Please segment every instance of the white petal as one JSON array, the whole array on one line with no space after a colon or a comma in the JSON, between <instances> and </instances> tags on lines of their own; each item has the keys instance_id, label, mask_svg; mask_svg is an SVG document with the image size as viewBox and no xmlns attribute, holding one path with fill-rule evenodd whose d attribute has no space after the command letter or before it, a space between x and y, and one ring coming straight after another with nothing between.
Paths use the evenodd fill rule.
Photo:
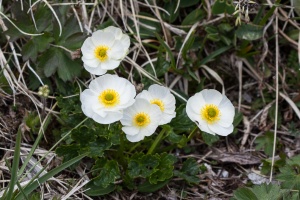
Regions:
<instances>
[{"instance_id":1,"label":"white petal","mask_svg":"<svg viewBox=\"0 0 300 200\"><path fill-rule=\"evenodd\" d=\"M209 129L208 124L204 123L206 124L202 123L203 124L199 123L197 124L200 130L210 134L215 135L215 133L211 130Z\"/></svg>"},{"instance_id":2,"label":"white petal","mask_svg":"<svg viewBox=\"0 0 300 200\"><path fill-rule=\"evenodd\" d=\"M224 96L222 101L220 103L218 107L219 107L221 115L220 118L219 124L221 124L226 127L230 126L233 122L235 113L235 109L231 102L228 98Z\"/></svg>"},{"instance_id":3,"label":"white petal","mask_svg":"<svg viewBox=\"0 0 300 200\"><path fill-rule=\"evenodd\" d=\"M149 103L153 98L150 92L146 90L144 90L135 97L137 98L141 98L147 100Z\"/></svg>"},{"instance_id":4,"label":"white petal","mask_svg":"<svg viewBox=\"0 0 300 200\"><path fill-rule=\"evenodd\" d=\"M81 107L84 114L89 117L93 117L92 116L94 113L91 105L95 104L96 103L95 100L94 95L92 91L88 89L84 90L80 95L80 100L82 104L82 106Z\"/></svg>"},{"instance_id":5,"label":"white petal","mask_svg":"<svg viewBox=\"0 0 300 200\"><path fill-rule=\"evenodd\" d=\"M131 142L138 142L144 139L145 136L141 134L137 134L132 136L130 135L126 135L126 138Z\"/></svg>"},{"instance_id":6,"label":"white petal","mask_svg":"<svg viewBox=\"0 0 300 200\"><path fill-rule=\"evenodd\" d=\"M209 125L208 124L209 129L215 133L222 136L226 136L233 132L233 125L232 125L228 127L224 127L217 123Z\"/></svg>"},{"instance_id":7,"label":"white petal","mask_svg":"<svg viewBox=\"0 0 300 200\"><path fill-rule=\"evenodd\" d=\"M124 49L124 47L116 42L111 48L111 50L107 52L108 54L108 56L110 59L119 60L123 59L126 55L128 49Z\"/></svg>"},{"instance_id":8,"label":"white petal","mask_svg":"<svg viewBox=\"0 0 300 200\"><path fill-rule=\"evenodd\" d=\"M115 38L116 39L120 39L122 37L122 33L123 34L121 29L113 26L110 26L102 30L105 32L112 34Z\"/></svg>"},{"instance_id":9,"label":"white petal","mask_svg":"<svg viewBox=\"0 0 300 200\"><path fill-rule=\"evenodd\" d=\"M85 65L89 66L90 68L94 68L101 67L101 62L97 59L96 58L88 59L86 57L82 57L82 61L83 61Z\"/></svg>"},{"instance_id":10,"label":"white petal","mask_svg":"<svg viewBox=\"0 0 300 200\"><path fill-rule=\"evenodd\" d=\"M125 34L124 33L120 39L121 42L125 50L126 48L128 51L130 44L130 37L127 35Z\"/></svg>"},{"instance_id":11,"label":"white petal","mask_svg":"<svg viewBox=\"0 0 300 200\"><path fill-rule=\"evenodd\" d=\"M103 108L103 104L102 106L99 102L99 104L96 104L91 106L93 110L94 114L98 115L102 118L105 118L106 117L108 112L104 109L106 108Z\"/></svg>"},{"instance_id":12,"label":"white petal","mask_svg":"<svg viewBox=\"0 0 300 200\"><path fill-rule=\"evenodd\" d=\"M113 43L115 39L114 35L108 32L104 32L100 30L97 31L93 33L91 38L93 43L96 47L101 45L105 45L106 46L111 47L111 46Z\"/></svg>"},{"instance_id":13,"label":"white petal","mask_svg":"<svg viewBox=\"0 0 300 200\"><path fill-rule=\"evenodd\" d=\"M150 116L151 122L151 123L156 124L158 125L162 117L162 113L159 107L160 106L158 106L155 104L150 104L148 112Z\"/></svg>"},{"instance_id":14,"label":"white petal","mask_svg":"<svg viewBox=\"0 0 300 200\"><path fill-rule=\"evenodd\" d=\"M196 94L188 99L186 107L186 112L189 118L193 121L198 121L202 120L200 114L201 108L206 104L204 99L201 93L196 93Z\"/></svg>"},{"instance_id":15,"label":"white petal","mask_svg":"<svg viewBox=\"0 0 300 200\"><path fill-rule=\"evenodd\" d=\"M124 127L122 128L123 132L127 135L131 135L132 136L138 134L139 134L140 130L140 129L137 128L132 126L128 126L130 127Z\"/></svg>"},{"instance_id":16,"label":"white petal","mask_svg":"<svg viewBox=\"0 0 300 200\"><path fill-rule=\"evenodd\" d=\"M105 83L105 77L107 77L107 74L99 77L98 77L90 82L89 87L96 95L97 93L97 97L104 89L106 89L105 85L102 83Z\"/></svg>"},{"instance_id":17,"label":"white petal","mask_svg":"<svg viewBox=\"0 0 300 200\"><path fill-rule=\"evenodd\" d=\"M163 86L161 86L157 84L154 84L150 86L148 90L152 95L153 96L156 98L163 99L169 94L170 94L170 90L167 88Z\"/></svg>"},{"instance_id":18,"label":"white petal","mask_svg":"<svg viewBox=\"0 0 300 200\"><path fill-rule=\"evenodd\" d=\"M84 42L81 48L81 53L82 51L83 57L85 57L87 59L95 58L94 51L96 47L93 43L91 39L91 37L88 37Z\"/></svg>"},{"instance_id":19,"label":"white petal","mask_svg":"<svg viewBox=\"0 0 300 200\"><path fill-rule=\"evenodd\" d=\"M123 116L120 120L121 124L124 126L132 126L133 122L133 118L134 114L132 109L124 109L123 112Z\"/></svg>"},{"instance_id":20,"label":"white petal","mask_svg":"<svg viewBox=\"0 0 300 200\"><path fill-rule=\"evenodd\" d=\"M110 59L106 61L101 63L101 65L102 69L111 70L112 70L118 67L120 63L120 61L116 60L110 60Z\"/></svg>"},{"instance_id":21,"label":"white petal","mask_svg":"<svg viewBox=\"0 0 300 200\"><path fill-rule=\"evenodd\" d=\"M100 67L95 67L97 68L93 67L90 67L85 64L84 63L84 67L89 73L97 75L102 75L106 73L108 71L104 69L103 69Z\"/></svg>"},{"instance_id":22,"label":"white petal","mask_svg":"<svg viewBox=\"0 0 300 200\"><path fill-rule=\"evenodd\" d=\"M101 115L94 115L93 118L95 121L101 124L110 124L117 121L121 119L123 115L122 116L122 112L107 112L107 115L104 117L99 116Z\"/></svg>"},{"instance_id":23,"label":"white petal","mask_svg":"<svg viewBox=\"0 0 300 200\"><path fill-rule=\"evenodd\" d=\"M196 113L190 105L190 104L187 103L186 109L186 113L188 117L189 117L191 121L195 121L194 122L199 120L200 118L200 113Z\"/></svg>"},{"instance_id":24,"label":"white petal","mask_svg":"<svg viewBox=\"0 0 300 200\"><path fill-rule=\"evenodd\" d=\"M141 129L141 134L143 134L145 136L150 136L154 133L158 126L157 124L151 124L153 123L149 124L148 126L143 129Z\"/></svg>"},{"instance_id":25,"label":"white petal","mask_svg":"<svg viewBox=\"0 0 300 200\"><path fill-rule=\"evenodd\" d=\"M171 122L171 121L176 115L175 111L173 114L169 114L163 113L162 117L159 123L159 125L167 124L167 123Z\"/></svg>"},{"instance_id":26,"label":"white petal","mask_svg":"<svg viewBox=\"0 0 300 200\"><path fill-rule=\"evenodd\" d=\"M166 97L162 100L166 103L164 104L171 105L175 106L176 101L174 95L173 96L170 92L170 94L166 96Z\"/></svg>"},{"instance_id":27,"label":"white petal","mask_svg":"<svg viewBox=\"0 0 300 200\"><path fill-rule=\"evenodd\" d=\"M205 89L201 91L201 95L202 94L204 99L207 104L213 104L217 106L218 106L221 101L223 97L223 95L219 92L217 90L211 89Z\"/></svg>"}]
</instances>

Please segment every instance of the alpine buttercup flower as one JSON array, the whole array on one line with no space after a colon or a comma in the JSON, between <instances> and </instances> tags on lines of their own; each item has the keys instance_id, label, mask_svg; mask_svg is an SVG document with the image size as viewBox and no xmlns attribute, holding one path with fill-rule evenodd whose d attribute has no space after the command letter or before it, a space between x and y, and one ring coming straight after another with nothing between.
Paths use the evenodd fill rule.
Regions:
<instances>
[{"instance_id":1,"label":"alpine buttercup flower","mask_svg":"<svg viewBox=\"0 0 300 200\"><path fill-rule=\"evenodd\" d=\"M135 88L128 80L119 77L115 75L106 74L95 79L90 83L89 88L85 90L80 94L80 98L82 105L82 110L85 115L91 118L97 122L101 124L109 124L115 122L119 120L123 117L123 110L131 105L135 102L134 98L136 94Z\"/></svg>"},{"instance_id":2,"label":"alpine buttercup flower","mask_svg":"<svg viewBox=\"0 0 300 200\"><path fill-rule=\"evenodd\" d=\"M153 134L158 126L162 113L160 109L156 104L152 104L147 101L148 100L138 98L133 105L125 109L124 112L123 118L120 120L123 126L122 130L123 130L126 135L126 138L131 142L137 142L143 140L145 136L149 136Z\"/></svg>"},{"instance_id":3,"label":"alpine buttercup flower","mask_svg":"<svg viewBox=\"0 0 300 200\"><path fill-rule=\"evenodd\" d=\"M87 38L84 42L81 48L82 54L83 54L82 59L85 69L91 73L97 75L101 75L105 74L108 70L112 70L118 67L121 61L126 55L128 53L128 49L130 45L130 40L128 35L122 33L121 29L111 26L102 30L98 30L92 34L92 36Z\"/></svg>"},{"instance_id":4,"label":"alpine buttercup flower","mask_svg":"<svg viewBox=\"0 0 300 200\"><path fill-rule=\"evenodd\" d=\"M196 122L199 128L203 131L214 135L217 134L222 136L226 136L233 132L233 125L232 125L235 113L235 109L231 102L226 96L215 90L211 89L205 89L191 97L189 99L186 106L186 112L188 116L192 121Z\"/></svg>"},{"instance_id":5,"label":"alpine buttercup flower","mask_svg":"<svg viewBox=\"0 0 300 200\"><path fill-rule=\"evenodd\" d=\"M167 124L168 123L176 116L175 107L175 98L171 93L169 89L163 86L157 85L158 84L154 84L149 87L148 92L147 90L143 90L140 94L138 94L136 98L141 98L146 100L152 104L154 104L158 105L163 114L161 119L159 123L159 125Z\"/></svg>"}]
</instances>

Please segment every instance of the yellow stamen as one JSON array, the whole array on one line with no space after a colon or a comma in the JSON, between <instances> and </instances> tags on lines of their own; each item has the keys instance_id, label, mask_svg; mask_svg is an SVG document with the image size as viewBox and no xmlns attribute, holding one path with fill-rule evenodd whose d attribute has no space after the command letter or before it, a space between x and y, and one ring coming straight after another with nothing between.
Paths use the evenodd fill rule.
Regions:
<instances>
[{"instance_id":1,"label":"yellow stamen","mask_svg":"<svg viewBox=\"0 0 300 200\"><path fill-rule=\"evenodd\" d=\"M112 89L107 89L103 91L102 91L100 95L98 97L99 102L105 106L106 107L113 107L119 104L120 103L120 99L119 94L118 92Z\"/></svg>"},{"instance_id":2,"label":"yellow stamen","mask_svg":"<svg viewBox=\"0 0 300 200\"><path fill-rule=\"evenodd\" d=\"M202 108L200 112L202 119L206 121L208 124L212 124L220 120L220 115L221 115L220 111L216 105L212 104L208 104L203 107Z\"/></svg>"},{"instance_id":3,"label":"yellow stamen","mask_svg":"<svg viewBox=\"0 0 300 200\"><path fill-rule=\"evenodd\" d=\"M144 127L148 125L149 125L149 124L151 120L150 121L150 117L147 113L141 112L139 113L138 113L134 116L133 121L134 125L140 127Z\"/></svg>"},{"instance_id":4,"label":"yellow stamen","mask_svg":"<svg viewBox=\"0 0 300 200\"><path fill-rule=\"evenodd\" d=\"M165 107L164 109L164 103L159 99L154 99L150 101L151 104L155 104L159 106L161 111L164 111Z\"/></svg>"},{"instance_id":5,"label":"yellow stamen","mask_svg":"<svg viewBox=\"0 0 300 200\"><path fill-rule=\"evenodd\" d=\"M99 46L95 48L97 49L94 50L94 54L96 58L100 60L102 62L106 61L108 58L107 52L109 49L109 47L102 45Z\"/></svg>"}]
</instances>

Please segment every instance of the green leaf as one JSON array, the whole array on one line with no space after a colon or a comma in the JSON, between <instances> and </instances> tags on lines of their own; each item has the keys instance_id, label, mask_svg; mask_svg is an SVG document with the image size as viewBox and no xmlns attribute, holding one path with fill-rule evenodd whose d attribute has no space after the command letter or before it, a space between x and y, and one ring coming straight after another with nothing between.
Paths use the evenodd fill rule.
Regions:
<instances>
[{"instance_id":1,"label":"green leaf","mask_svg":"<svg viewBox=\"0 0 300 200\"><path fill-rule=\"evenodd\" d=\"M29 59L31 59L33 61L35 61L38 54L38 52L42 52L46 50L49 46L49 44L55 39L50 36L51 35L44 33L46 34L44 34L40 36L36 36L34 37L22 47L22 56L24 61L26 61Z\"/></svg>"},{"instance_id":2,"label":"green leaf","mask_svg":"<svg viewBox=\"0 0 300 200\"><path fill-rule=\"evenodd\" d=\"M220 32L224 33L229 32L232 30L233 30L234 27L232 26L228 23L222 23L218 25L218 30L219 28Z\"/></svg>"},{"instance_id":3,"label":"green leaf","mask_svg":"<svg viewBox=\"0 0 300 200\"><path fill-rule=\"evenodd\" d=\"M158 47L160 48L159 49L157 57L157 61L153 63L154 65L154 69L152 68L153 67L149 64L148 63L145 67L145 70L154 76L155 75L153 70L154 70L155 70L156 75L157 77L161 77L165 75L165 73L167 73L171 67L171 66L170 62L166 60L165 49L163 45L162 45ZM149 81L149 85L144 85L144 88L148 88L149 86L153 84L152 80L150 83Z\"/></svg>"},{"instance_id":4,"label":"green leaf","mask_svg":"<svg viewBox=\"0 0 300 200\"><path fill-rule=\"evenodd\" d=\"M47 5L43 3L39 3L37 8L36 11L35 13L34 11L34 16L36 24L38 31L38 32L42 32L46 30L52 31L52 24L52 20L48 20L52 18L52 13L48 6L45 6ZM49 30L50 28L51 30Z\"/></svg>"},{"instance_id":5,"label":"green leaf","mask_svg":"<svg viewBox=\"0 0 300 200\"><path fill-rule=\"evenodd\" d=\"M213 26L209 26L211 25L205 27L205 31L209 34L217 34L218 32L218 31L217 27Z\"/></svg>"},{"instance_id":6,"label":"green leaf","mask_svg":"<svg viewBox=\"0 0 300 200\"><path fill-rule=\"evenodd\" d=\"M259 185L254 186L252 190L255 195L256 195L257 199L264 199L268 200L279 199L282 197L283 193L283 191L281 191L280 186L279 186L275 184L270 184L268 185L264 183L265 184Z\"/></svg>"},{"instance_id":7,"label":"green leaf","mask_svg":"<svg viewBox=\"0 0 300 200\"><path fill-rule=\"evenodd\" d=\"M120 178L120 171L118 165L118 163L114 160L109 160L111 161L107 161L101 171L99 176L98 177L94 179L94 183L96 186L100 186L102 188L107 188L110 184L115 182L116 179Z\"/></svg>"},{"instance_id":8,"label":"green leaf","mask_svg":"<svg viewBox=\"0 0 300 200\"><path fill-rule=\"evenodd\" d=\"M133 155L129 162L128 167L128 175L132 178L141 177L145 178L150 176L153 173L157 171L156 167L158 166L160 161L158 156L156 155L145 155L142 153L137 153Z\"/></svg>"},{"instance_id":9,"label":"green leaf","mask_svg":"<svg viewBox=\"0 0 300 200\"><path fill-rule=\"evenodd\" d=\"M156 184L151 184L151 183L147 181L142 184L138 185L137 189L139 192L146 193L152 193L160 189L169 183L170 180L166 180L164 181L159 182Z\"/></svg>"},{"instance_id":10,"label":"green leaf","mask_svg":"<svg viewBox=\"0 0 300 200\"><path fill-rule=\"evenodd\" d=\"M167 12L168 10L169 15L164 12L162 12L162 17L163 19L169 21L167 22L172 23L178 18L179 14L179 9L177 9L176 13L175 10L177 6L176 3L169 1L171 2L167 2L164 6L164 8Z\"/></svg>"},{"instance_id":11,"label":"green leaf","mask_svg":"<svg viewBox=\"0 0 300 200\"><path fill-rule=\"evenodd\" d=\"M222 47L211 53L206 57L200 61L199 65L202 66L200 65L205 65L207 63L211 61L213 61L214 58L224 53L230 49L231 49L231 46L225 46L227 47Z\"/></svg>"},{"instance_id":12,"label":"green leaf","mask_svg":"<svg viewBox=\"0 0 300 200\"><path fill-rule=\"evenodd\" d=\"M151 174L149 180L150 183L152 184L156 184L159 182L161 182L171 178L173 175L174 164L176 161L176 157L172 155L165 153L164 153L160 155L160 158L159 165L156 167L158 170Z\"/></svg>"},{"instance_id":13,"label":"green leaf","mask_svg":"<svg viewBox=\"0 0 300 200\"><path fill-rule=\"evenodd\" d=\"M191 121L188 117L186 113L185 106L186 105L182 104L176 110L176 117L172 119L170 125L173 129L175 133L190 132L192 131L195 126L196 126L194 122Z\"/></svg>"},{"instance_id":14,"label":"green leaf","mask_svg":"<svg viewBox=\"0 0 300 200\"><path fill-rule=\"evenodd\" d=\"M57 71L58 72L58 76L64 81L69 81L80 74L82 67L80 63L73 60L68 56L66 54L62 49L56 48L52 47L54 48L51 48L42 55L39 59L38 67L44 69L44 73L46 77L50 77L52 75Z\"/></svg>"},{"instance_id":15,"label":"green leaf","mask_svg":"<svg viewBox=\"0 0 300 200\"><path fill-rule=\"evenodd\" d=\"M22 48L22 55L23 61L26 61L30 59L33 61L35 61L37 57L38 51L38 46L32 41L34 40L28 40L30 41L26 43Z\"/></svg>"},{"instance_id":16,"label":"green leaf","mask_svg":"<svg viewBox=\"0 0 300 200\"><path fill-rule=\"evenodd\" d=\"M83 149L83 151L87 151L89 152L89 156L95 157L99 157L103 156L105 150L109 149L112 145L111 141L103 137L101 137L96 140L92 142L91 141L87 147L88 148Z\"/></svg>"},{"instance_id":17,"label":"green leaf","mask_svg":"<svg viewBox=\"0 0 300 200\"><path fill-rule=\"evenodd\" d=\"M150 20L151 19L155 19L156 17L148 13L144 12L139 12L139 15L142 17L139 19L140 23L147 25L145 26L139 26L139 30L140 36L141 38L145 38L149 39L149 37L155 37L154 33L159 33L160 36L161 34L161 26L159 22ZM137 35L135 26L133 21L129 19L128 22L128 24L132 29L134 33L134 35ZM146 18L143 18L144 17Z\"/></svg>"},{"instance_id":18,"label":"green leaf","mask_svg":"<svg viewBox=\"0 0 300 200\"><path fill-rule=\"evenodd\" d=\"M99 23L99 25L95 27L97 27L97 30L100 30L106 28L110 26L114 26L114 21L110 18L107 19L107 20L102 23Z\"/></svg>"},{"instance_id":19,"label":"green leaf","mask_svg":"<svg viewBox=\"0 0 300 200\"><path fill-rule=\"evenodd\" d=\"M185 60L187 59L187 54L189 50L191 50L192 47L196 38L194 34L194 32L193 32L188 39L185 44L183 48L182 49L182 55Z\"/></svg>"},{"instance_id":20,"label":"green leaf","mask_svg":"<svg viewBox=\"0 0 300 200\"><path fill-rule=\"evenodd\" d=\"M290 190L286 191L283 195L283 200L299 200L299 192L296 190L291 190L289 191Z\"/></svg>"},{"instance_id":21,"label":"green leaf","mask_svg":"<svg viewBox=\"0 0 300 200\"><path fill-rule=\"evenodd\" d=\"M188 14L182 22L182 25L192 25L204 18L205 15L204 14L203 9L202 9L198 8L200 9L195 9L195 10Z\"/></svg>"},{"instance_id":22,"label":"green leaf","mask_svg":"<svg viewBox=\"0 0 300 200\"><path fill-rule=\"evenodd\" d=\"M186 147L186 145L188 141L187 137L184 135L180 135L173 132L175 131L171 130L169 134L169 135L165 138L173 144L177 144L178 149L179 148L183 148L185 145Z\"/></svg>"},{"instance_id":23,"label":"green leaf","mask_svg":"<svg viewBox=\"0 0 300 200\"><path fill-rule=\"evenodd\" d=\"M234 198L237 200L258 200L262 198L260 198L258 199L251 189L247 188L241 188L239 189L234 192Z\"/></svg>"},{"instance_id":24,"label":"green leaf","mask_svg":"<svg viewBox=\"0 0 300 200\"><path fill-rule=\"evenodd\" d=\"M218 141L219 141L219 137L218 135L214 135L204 132L202 132L202 137L204 141L207 145L212 146L212 144Z\"/></svg>"},{"instance_id":25,"label":"green leaf","mask_svg":"<svg viewBox=\"0 0 300 200\"><path fill-rule=\"evenodd\" d=\"M257 144L255 148L257 150L264 149L264 151L268 156L272 156L273 149L274 133L269 131L267 132L263 135L256 138L255 143Z\"/></svg>"},{"instance_id":26,"label":"green leaf","mask_svg":"<svg viewBox=\"0 0 300 200\"><path fill-rule=\"evenodd\" d=\"M207 39L212 40L210 41L218 42L220 40L220 36L219 33L215 33L213 34L207 34Z\"/></svg>"},{"instance_id":27,"label":"green leaf","mask_svg":"<svg viewBox=\"0 0 300 200\"><path fill-rule=\"evenodd\" d=\"M200 168L196 160L192 158L188 158L183 164L183 165L180 171L176 170L174 171L174 175L182 178L186 180L187 182L196 184L199 183L200 180L198 176L197 176L200 171Z\"/></svg>"},{"instance_id":28,"label":"green leaf","mask_svg":"<svg viewBox=\"0 0 300 200\"><path fill-rule=\"evenodd\" d=\"M234 6L231 3L231 1L225 0L217 0L212 7L212 13L215 15L226 13L231 14L233 14L235 10Z\"/></svg>"},{"instance_id":29,"label":"green leaf","mask_svg":"<svg viewBox=\"0 0 300 200\"><path fill-rule=\"evenodd\" d=\"M199 0L180 0L180 7L184 8L185 7L189 7L197 4L201 1ZM171 2L176 5L176 2L175 4L172 0Z\"/></svg>"},{"instance_id":30,"label":"green leaf","mask_svg":"<svg viewBox=\"0 0 300 200\"><path fill-rule=\"evenodd\" d=\"M238 112L236 109L233 123L234 128L235 127L240 124L240 123L243 119L243 113L242 112Z\"/></svg>"},{"instance_id":31,"label":"green leaf","mask_svg":"<svg viewBox=\"0 0 300 200\"><path fill-rule=\"evenodd\" d=\"M170 57L171 63L172 68L175 68L175 59L173 54L171 50L167 44L165 42L160 36L158 33L155 33L155 37L156 36L160 43L165 49Z\"/></svg>"},{"instance_id":32,"label":"green leaf","mask_svg":"<svg viewBox=\"0 0 300 200\"><path fill-rule=\"evenodd\" d=\"M288 160L287 159L287 163L284 167L280 168L279 167L280 173L276 178L277 180L282 181L282 187L286 189L289 189L300 190L300 155L298 155L294 157Z\"/></svg>"},{"instance_id":33,"label":"green leaf","mask_svg":"<svg viewBox=\"0 0 300 200\"><path fill-rule=\"evenodd\" d=\"M41 194L37 192L35 193L33 193L29 195L29 199L32 200L40 200L41 198L40 194L41 196Z\"/></svg>"},{"instance_id":34,"label":"green leaf","mask_svg":"<svg viewBox=\"0 0 300 200\"><path fill-rule=\"evenodd\" d=\"M50 43L55 40L54 39L49 33L44 33L43 35L39 36L37 36L33 37L33 41L36 46L37 46L38 52L43 52L48 48Z\"/></svg>"},{"instance_id":35,"label":"green leaf","mask_svg":"<svg viewBox=\"0 0 300 200\"><path fill-rule=\"evenodd\" d=\"M56 149L56 153L58 156L62 156L64 157L64 161L66 161L70 160L75 157L79 155L78 150L80 149L78 144L73 144L69 145L63 145L59 147Z\"/></svg>"},{"instance_id":36,"label":"green leaf","mask_svg":"<svg viewBox=\"0 0 300 200\"><path fill-rule=\"evenodd\" d=\"M247 24L241 24L243 25L239 26L235 33L238 38L251 41L254 40L260 39L263 35L263 29L264 27L259 25Z\"/></svg>"},{"instance_id":37,"label":"green leaf","mask_svg":"<svg viewBox=\"0 0 300 200\"><path fill-rule=\"evenodd\" d=\"M97 186L92 182L94 181L91 181L86 185L85 190L86 190L85 193L86 194L89 196L102 196L108 194L112 192L116 189L116 186L114 184L110 185L109 186L105 188Z\"/></svg>"},{"instance_id":38,"label":"green leaf","mask_svg":"<svg viewBox=\"0 0 300 200\"><path fill-rule=\"evenodd\" d=\"M82 126L81 127L72 131L71 136L73 140L84 146L91 142L95 140L96 134L91 128L92 127Z\"/></svg>"}]
</instances>

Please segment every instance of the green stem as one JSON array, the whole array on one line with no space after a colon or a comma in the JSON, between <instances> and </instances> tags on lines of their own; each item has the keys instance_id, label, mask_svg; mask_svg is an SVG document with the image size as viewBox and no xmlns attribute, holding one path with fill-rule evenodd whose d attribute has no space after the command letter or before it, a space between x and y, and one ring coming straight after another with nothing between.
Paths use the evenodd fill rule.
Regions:
<instances>
[{"instance_id":1,"label":"green stem","mask_svg":"<svg viewBox=\"0 0 300 200\"><path fill-rule=\"evenodd\" d=\"M189 135L188 137L188 141L189 141L193 138L196 133L196 131L198 128L198 126L195 126L195 127Z\"/></svg>"},{"instance_id":2,"label":"green stem","mask_svg":"<svg viewBox=\"0 0 300 200\"><path fill-rule=\"evenodd\" d=\"M126 165L126 162L124 152L124 141L123 132L121 132L120 135L120 145L118 151L118 158L119 156L120 163L122 166L125 171L127 167Z\"/></svg>"},{"instance_id":3,"label":"green stem","mask_svg":"<svg viewBox=\"0 0 300 200\"><path fill-rule=\"evenodd\" d=\"M166 130L164 127L156 138L155 140L148 151L147 154L152 154L152 153L160 142L163 136L166 131Z\"/></svg>"},{"instance_id":4,"label":"green stem","mask_svg":"<svg viewBox=\"0 0 300 200\"><path fill-rule=\"evenodd\" d=\"M133 147L132 146L128 152L129 153L130 153L142 144L140 143L136 143Z\"/></svg>"}]
</instances>

